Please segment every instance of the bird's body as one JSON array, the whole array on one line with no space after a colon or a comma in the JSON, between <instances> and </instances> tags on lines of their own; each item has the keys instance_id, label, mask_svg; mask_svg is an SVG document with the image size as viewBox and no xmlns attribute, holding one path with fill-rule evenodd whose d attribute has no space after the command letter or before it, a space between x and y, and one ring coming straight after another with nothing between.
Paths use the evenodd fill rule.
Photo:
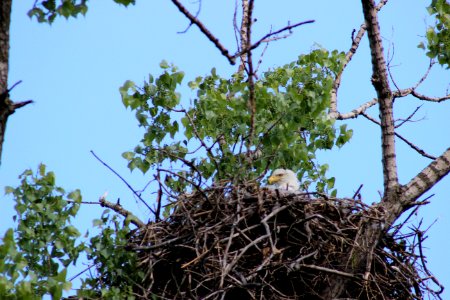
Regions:
<instances>
[{"instance_id":1,"label":"bird's body","mask_svg":"<svg viewBox=\"0 0 450 300\"><path fill-rule=\"evenodd\" d=\"M268 183L271 184L267 187L273 189L277 189L287 191L298 191L300 186L296 175L292 170L286 169L276 169L268 179Z\"/></svg>"}]
</instances>

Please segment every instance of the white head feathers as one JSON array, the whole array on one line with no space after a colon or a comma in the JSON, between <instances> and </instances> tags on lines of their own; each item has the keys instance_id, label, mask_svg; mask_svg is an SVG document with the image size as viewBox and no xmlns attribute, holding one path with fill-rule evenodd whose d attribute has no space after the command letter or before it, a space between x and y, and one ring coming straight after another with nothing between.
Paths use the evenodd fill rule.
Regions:
<instances>
[{"instance_id":1,"label":"white head feathers","mask_svg":"<svg viewBox=\"0 0 450 300\"><path fill-rule=\"evenodd\" d=\"M292 170L286 169L276 169L268 179L268 183L272 185L269 186L269 188L282 190L289 191L298 191L300 186L296 175Z\"/></svg>"}]
</instances>

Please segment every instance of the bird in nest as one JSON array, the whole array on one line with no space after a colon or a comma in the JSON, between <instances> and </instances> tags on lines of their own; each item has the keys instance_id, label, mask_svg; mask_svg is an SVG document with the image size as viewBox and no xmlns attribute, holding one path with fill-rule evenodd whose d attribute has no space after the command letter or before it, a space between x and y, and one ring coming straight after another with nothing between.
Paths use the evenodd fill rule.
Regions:
<instances>
[{"instance_id":1,"label":"bird in nest","mask_svg":"<svg viewBox=\"0 0 450 300\"><path fill-rule=\"evenodd\" d=\"M298 191L300 186L299 182L296 175L292 170L286 169L276 169L268 179L269 186L266 186L270 189L277 189L287 191Z\"/></svg>"}]
</instances>

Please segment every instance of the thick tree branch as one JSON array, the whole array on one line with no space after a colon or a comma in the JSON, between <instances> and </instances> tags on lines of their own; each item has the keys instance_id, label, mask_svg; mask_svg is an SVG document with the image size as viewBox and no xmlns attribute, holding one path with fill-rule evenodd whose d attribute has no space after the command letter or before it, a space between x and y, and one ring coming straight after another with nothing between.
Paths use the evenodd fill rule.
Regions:
<instances>
[{"instance_id":1,"label":"thick tree branch","mask_svg":"<svg viewBox=\"0 0 450 300\"><path fill-rule=\"evenodd\" d=\"M132 223L139 228L142 228L146 225L129 211L125 209L119 204L114 204L110 202L108 202L103 196L99 198L99 202L102 207L107 207L113 210L117 213L127 218L129 217L130 222Z\"/></svg>"},{"instance_id":2,"label":"thick tree branch","mask_svg":"<svg viewBox=\"0 0 450 300\"><path fill-rule=\"evenodd\" d=\"M432 187L450 172L450 147L441 155L432 162L416 176L405 186L402 194L401 201L405 203L410 203L414 201L422 195Z\"/></svg>"},{"instance_id":3,"label":"thick tree branch","mask_svg":"<svg viewBox=\"0 0 450 300\"><path fill-rule=\"evenodd\" d=\"M371 51L373 75L372 76L372 83L377 93L379 103L382 137L382 157L384 184L384 200L389 201L395 201L395 195L399 185L398 180L395 148L393 108L393 96L389 84L386 62L384 58L384 53L376 8L373 0L362 0L363 12L367 28L369 43Z\"/></svg>"},{"instance_id":4,"label":"thick tree branch","mask_svg":"<svg viewBox=\"0 0 450 300\"><path fill-rule=\"evenodd\" d=\"M228 60L231 65L233 65L236 63L235 58L232 57L229 53L228 49L227 49L220 43L219 39L212 34L205 26L201 21L189 12L185 6L182 5L180 1L176 0L172 0L172 2L179 10L186 17L191 21L191 23L195 24L206 37L219 49L223 56L225 56Z\"/></svg>"}]
</instances>

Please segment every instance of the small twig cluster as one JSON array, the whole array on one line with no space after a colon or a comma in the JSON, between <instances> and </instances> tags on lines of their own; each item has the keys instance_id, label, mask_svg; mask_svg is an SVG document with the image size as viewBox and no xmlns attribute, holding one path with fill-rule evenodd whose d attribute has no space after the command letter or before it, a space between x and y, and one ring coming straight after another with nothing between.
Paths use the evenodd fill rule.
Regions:
<instances>
[{"instance_id":1,"label":"small twig cluster","mask_svg":"<svg viewBox=\"0 0 450 300\"><path fill-rule=\"evenodd\" d=\"M208 197L198 193L181 196L169 219L142 226L130 239L128 250L138 252L140 270L146 274L143 282L136 285L135 293L143 299L151 299L154 295L159 299L320 299L320 292L327 288L331 276L341 276L350 280L345 296L354 299L421 299L426 295L438 297L440 291L434 291L428 288L428 282L434 279L424 265L425 260L420 250L424 233L416 228L410 235L400 235L402 224L398 225L393 232L389 233L375 246L369 268L353 273L348 273L347 265L352 264L352 251L359 246L354 243L364 218L377 218L378 212L356 199L313 198L307 193L291 193L275 190L260 189L251 185L237 187L215 187L205 192Z\"/></svg>"}]
</instances>

